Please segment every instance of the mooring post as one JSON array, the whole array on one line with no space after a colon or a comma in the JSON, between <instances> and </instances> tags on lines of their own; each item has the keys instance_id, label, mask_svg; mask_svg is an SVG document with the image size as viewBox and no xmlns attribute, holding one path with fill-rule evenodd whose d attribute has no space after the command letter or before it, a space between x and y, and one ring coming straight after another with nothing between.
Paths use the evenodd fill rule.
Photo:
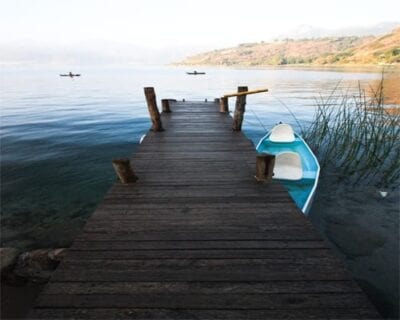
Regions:
<instances>
[{"instance_id":1,"label":"mooring post","mask_svg":"<svg viewBox=\"0 0 400 320\"><path fill-rule=\"evenodd\" d=\"M138 178L134 173L132 167L130 166L130 162L128 158L123 158L121 159L113 159L112 162L113 166L118 177L121 182L121 183L125 184L137 182Z\"/></svg>"},{"instance_id":2,"label":"mooring post","mask_svg":"<svg viewBox=\"0 0 400 320\"><path fill-rule=\"evenodd\" d=\"M163 131L162 125L158 108L157 109L156 95L153 87L145 87L144 90L145 95L147 103L148 109L151 119L152 123L152 127L151 130L154 131Z\"/></svg>"},{"instance_id":3,"label":"mooring post","mask_svg":"<svg viewBox=\"0 0 400 320\"><path fill-rule=\"evenodd\" d=\"M272 181L274 165L275 163L275 155L267 154L257 154L256 159L256 173L255 177L257 181L262 182L270 182Z\"/></svg>"},{"instance_id":4,"label":"mooring post","mask_svg":"<svg viewBox=\"0 0 400 320\"><path fill-rule=\"evenodd\" d=\"M219 104L220 103L220 99L219 98L215 98L214 101L215 103Z\"/></svg>"},{"instance_id":5,"label":"mooring post","mask_svg":"<svg viewBox=\"0 0 400 320\"><path fill-rule=\"evenodd\" d=\"M170 99L163 99L161 100L162 106L162 112L165 113L171 113L170 106L169 101L170 103Z\"/></svg>"},{"instance_id":6,"label":"mooring post","mask_svg":"<svg viewBox=\"0 0 400 320\"><path fill-rule=\"evenodd\" d=\"M227 97L222 97L219 99L220 107L220 112L223 113L227 113L229 112L229 108L228 99Z\"/></svg>"},{"instance_id":7,"label":"mooring post","mask_svg":"<svg viewBox=\"0 0 400 320\"><path fill-rule=\"evenodd\" d=\"M245 111L246 99L246 95L240 95L242 96L237 96L236 102L234 115L233 119L233 123L232 127L233 131L241 131L242 124L243 120L243 116ZM238 88L238 92L243 92L248 91L248 87L246 86L241 86L239 87Z\"/></svg>"}]
</instances>

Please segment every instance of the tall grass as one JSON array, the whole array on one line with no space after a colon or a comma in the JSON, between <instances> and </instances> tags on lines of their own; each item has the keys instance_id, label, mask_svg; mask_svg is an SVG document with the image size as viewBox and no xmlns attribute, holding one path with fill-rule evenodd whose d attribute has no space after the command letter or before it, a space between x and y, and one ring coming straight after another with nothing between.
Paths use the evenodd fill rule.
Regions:
<instances>
[{"instance_id":1,"label":"tall grass","mask_svg":"<svg viewBox=\"0 0 400 320\"><path fill-rule=\"evenodd\" d=\"M383 92L384 81L383 77L377 88L369 87L368 93L359 85L355 95L348 92L341 92L337 86L328 97L316 99L316 113L310 127L303 131L303 136L315 153L320 162L322 170L328 166L334 167L339 176L346 179L353 184L365 184L388 188L394 187L398 184L400 176L400 113L389 114L385 108Z\"/></svg>"}]
</instances>

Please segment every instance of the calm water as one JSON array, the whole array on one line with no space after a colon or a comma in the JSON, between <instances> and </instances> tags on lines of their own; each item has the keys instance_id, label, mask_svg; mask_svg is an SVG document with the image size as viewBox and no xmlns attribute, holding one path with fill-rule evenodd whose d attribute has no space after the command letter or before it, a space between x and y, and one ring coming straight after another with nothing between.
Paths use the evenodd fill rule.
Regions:
<instances>
[{"instance_id":1,"label":"calm water","mask_svg":"<svg viewBox=\"0 0 400 320\"><path fill-rule=\"evenodd\" d=\"M2 246L15 246L23 248L58 246L68 246L89 215L95 208L115 179L111 163L111 158L131 155L142 136L150 126L143 93L143 86L155 86L158 98L171 98L193 100L211 99L236 90L237 86L246 85L250 88L268 87L271 92L248 97L244 126L245 133L256 143L275 123L282 121L290 123L298 130L299 125L305 127L313 117L315 97L329 95L337 85L344 90L350 87L356 88L358 80L365 84L381 79L380 70L362 70L268 69L258 70L203 68L208 74L201 76L187 76L184 68L172 67L159 67L131 68L83 68L71 71L83 73L82 77L74 79L59 77L58 74L70 71L57 69L29 70L3 69L1 75L1 232ZM398 201L397 197L382 205L377 199L374 210L359 211L367 196L359 192L346 203L332 199L332 188L323 188L321 183L321 196L317 197L314 212L315 222L323 233L345 257L353 272L363 281L371 296L377 296L382 309L394 310L398 296L396 284L396 256L392 253L396 246L396 220ZM355 250L372 240L368 229L372 225L376 234L378 227L383 228L378 235L386 234L392 237L375 250L382 242L371 243L372 252L360 258L348 244L361 243ZM338 203L349 208L345 220L334 206ZM368 219L379 217L379 221L367 221L365 212L375 214ZM300 124L292 116L284 106L282 102L295 114ZM347 229L346 221L351 221L351 227L357 226L357 230ZM371 269L373 259L383 263ZM390 229L384 229L383 218L389 219L387 225ZM356 236L368 234L366 239ZM381 212L375 216L376 208ZM345 189L344 194L352 194Z\"/></svg>"},{"instance_id":2,"label":"calm water","mask_svg":"<svg viewBox=\"0 0 400 320\"><path fill-rule=\"evenodd\" d=\"M353 72L277 69L257 70L203 69L208 73L203 76L187 76L184 68L170 67L151 67L147 68L97 68L76 70L84 75L74 79L59 77L57 73L70 71L53 69L41 70L3 70L1 84L1 163L2 235L3 245L26 246L67 245L85 218L95 207L115 178L110 162L113 157L128 156L133 152L140 138L150 128L142 87L155 86L158 98L172 98L192 100L210 99L235 90L238 85L247 85L251 88L268 87L271 93L248 97L248 106L243 129L256 142L275 122L284 121L299 126L280 101L287 105L304 126L312 117L315 97L329 94L338 83L344 88L357 85L357 81L369 82L380 78L379 70L372 72Z\"/></svg>"}]
</instances>

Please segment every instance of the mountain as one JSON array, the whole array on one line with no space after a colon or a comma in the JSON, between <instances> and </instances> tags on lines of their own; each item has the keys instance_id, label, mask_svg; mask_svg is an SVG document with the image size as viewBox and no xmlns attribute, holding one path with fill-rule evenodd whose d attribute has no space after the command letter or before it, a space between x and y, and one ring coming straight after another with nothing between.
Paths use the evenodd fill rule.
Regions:
<instances>
[{"instance_id":1,"label":"mountain","mask_svg":"<svg viewBox=\"0 0 400 320\"><path fill-rule=\"evenodd\" d=\"M310 64L315 65L338 64L354 64L358 65L369 64L400 64L400 28L394 30L390 33L379 37L369 36L359 37L355 36L345 37L328 37L312 39L301 39L297 40L293 39L277 40L273 42L249 43L241 44L236 47L211 51L186 58L178 64L187 65L221 65L230 66L234 65L241 66L284 65L291 64Z\"/></svg>"},{"instance_id":2,"label":"mountain","mask_svg":"<svg viewBox=\"0 0 400 320\"><path fill-rule=\"evenodd\" d=\"M182 59L189 54L193 54L202 50L210 50L211 46L199 45L197 46L173 45L166 47L154 47L143 46L127 43L99 40L91 40L67 45L36 42L29 40L4 43L0 43L0 65L28 66L35 65L41 66L48 65L58 66L93 65L146 65L163 64Z\"/></svg>"},{"instance_id":3,"label":"mountain","mask_svg":"<svg viewBox=\"0 0 400 320\"><path fill-rule=\"evenodd\" d=\"M381 22L381 23L369 26L354 26L335 29L322 28L309 25L301 25L294 29L284 34L279 35L276 39L284 39L288 38L295 39L308 39L326 37L334 37L355 36L359 37L368 36L380 36L389 33L400 25L400 22Z\"/></svg>"},{"instance_id":4,"label":"mountain","mask_svg":"<svg viewBox=\"0 0 400 320\"><path fill-rule=\"evenodd\" d=\"M356 47L352 50L345 54L338 62L342 63L351 64L400 64L400 28L397 28L392 32L388 34L374 39Z\"/></svg>"}]
</instances>

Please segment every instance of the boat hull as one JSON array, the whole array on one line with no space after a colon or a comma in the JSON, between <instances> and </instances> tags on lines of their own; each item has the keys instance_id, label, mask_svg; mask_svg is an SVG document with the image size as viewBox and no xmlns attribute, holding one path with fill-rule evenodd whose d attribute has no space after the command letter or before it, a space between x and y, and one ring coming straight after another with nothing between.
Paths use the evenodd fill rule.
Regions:
<instances>
[{"instance_id":1,"label":"boat hull","mask_svg":"<svg viewBox=\"0 0 400 320\"><path fill-rule=\"evenodd\" d=\"M261 153L267 153L276 155L283 152L295 152L299 154L301 159L303 175L301 179L292 181L279 179L288 190L295 203L302 211L306 215L308 214L312 204L318 183L319 178L320 168L318 161L309 147L306 143L299 135L295 134L295 141L291 142L283 142L279 143L270 141L269 138L270 132L264 137L262 138L257 146L257 151Z\"/></svg>"}]
</instances>

